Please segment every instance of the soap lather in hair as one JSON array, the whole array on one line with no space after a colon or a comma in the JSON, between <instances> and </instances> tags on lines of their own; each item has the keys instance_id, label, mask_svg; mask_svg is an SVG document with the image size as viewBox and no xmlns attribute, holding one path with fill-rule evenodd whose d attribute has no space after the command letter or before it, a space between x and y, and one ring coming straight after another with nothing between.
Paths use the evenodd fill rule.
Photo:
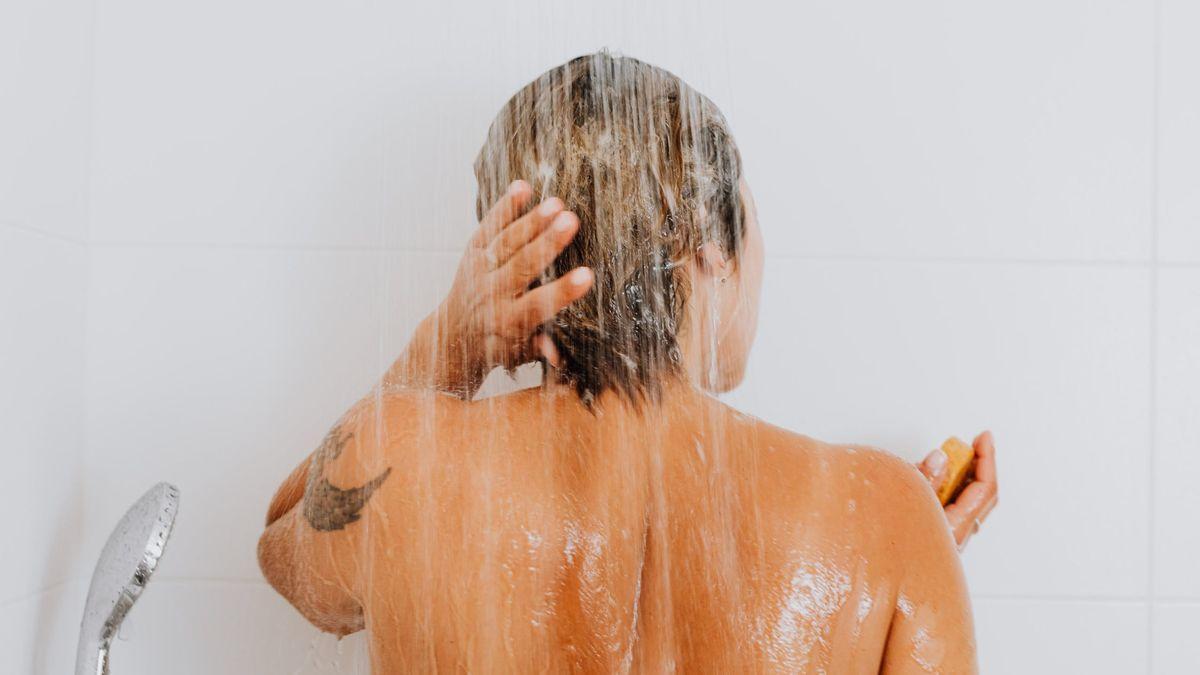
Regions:
<instances>
[{"instance_id":1,"label":"soap lather in hair","mask_svg":"<svg viewBox=\"0 0 1200 675\"><path fill-rule=\"evenodd\" d=\"M740 383L755 332L764 250L757 214L732 134L716 106L671 73L636 60L600 52L555 67L519 91L498 113L476 163L480 220L445 299L422 323L376 390L342 416L318 451L295 470L274 498L259 548L260 565L271 584L317 627L339 634L367 629L373 671L638 672L975 672L975 645L965 583L946 518L957 505L975 523L994 503L995 487L990 434L975 439L976 477L944 513L924 476L893 455L870 448L824 443L741 414L711 396ZM496 365L513 366L533 359L548 366L540 388L472 402L483 377ZM934 478L947 474L934 455L925 463Z\"/></svg>"}]
</instances>

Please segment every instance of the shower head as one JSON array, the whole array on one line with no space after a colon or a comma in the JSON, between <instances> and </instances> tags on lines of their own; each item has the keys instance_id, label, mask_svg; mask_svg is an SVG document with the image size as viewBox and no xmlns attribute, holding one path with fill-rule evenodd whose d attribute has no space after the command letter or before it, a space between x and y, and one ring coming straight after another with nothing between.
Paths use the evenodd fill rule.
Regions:
<instances>
[{"instance_id":1,"label":"shower head","mask_svg":"<svg viewBox=\"0 0 1200 675\"><path fill-rule=\"evenodd\" d=\"M156 485L144 494L125 514L111 533L96 565L89 589L80 631L75 675L107 675L110 645L128 611L140 595L156 567L172 529L177 510L179 495L177 487L164 482Z\"/></svg>"}]
</instances>

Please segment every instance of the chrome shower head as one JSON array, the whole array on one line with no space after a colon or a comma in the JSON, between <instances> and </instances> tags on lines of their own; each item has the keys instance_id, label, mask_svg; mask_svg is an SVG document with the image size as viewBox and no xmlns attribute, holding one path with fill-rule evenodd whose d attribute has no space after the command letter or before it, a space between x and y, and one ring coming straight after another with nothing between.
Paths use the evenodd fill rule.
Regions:
<instances>
[{"instance_id":1,"label":"chrome shower head","mask_svg":"<svg viewBox=\"0 0 1200 675\"><path fill-rule=\"evenodd\" d=\"M96 565L89 589L80 631L75 675L107 675L110 644L129 610L140 595L156 567L172 529L178 506L179 490L169 483L159 483L144 494L125 514L111 533Z\"/></svg>"}]
</instances>

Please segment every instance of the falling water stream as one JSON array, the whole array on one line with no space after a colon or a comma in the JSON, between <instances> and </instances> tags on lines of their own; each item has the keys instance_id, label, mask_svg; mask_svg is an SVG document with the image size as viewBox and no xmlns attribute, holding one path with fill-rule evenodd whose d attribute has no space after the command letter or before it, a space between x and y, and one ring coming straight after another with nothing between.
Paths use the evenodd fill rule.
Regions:
<instances>
[{"instance_id":1,"label":"falling water stream","mask_svg":"<svg viewBox=\"0 0 1200 675\"><path fill-rule=\"evenodd\" d=\"M459 305L458 319L490 329L470 333L451 321L428 321L382 384L343 417L313 460L304 500L319 555L330 556L312 586L347 589L361 607L363 628L372 672L876 672L894 653L893 610L922 617L900 648L919 669L936 673L946 650L939 626L958 621L903 593L908 543L895 541L885 521L895 509L921 509L891 495L911 488L895 460L873 450L830 446L765 424L722 404L715 395L739 384L754 334L763 252L757 217L731 127L713 103L672 74L637 60L600 52L554 67L523 88L497 113L476 162L479 217L487 230L494 205L528 190L510 225L471 242L463 256L496 268L476 277L461 271L451 293L475 299ZM550 264L525 270L519 297L553 287L583 265L592 272L589 292L548 320L505 333L507 292L490 281L524 250L492 246L552 197L579 220L573 240ZM410 373L447 361L487 366L423 379ZM527 387L515 392L495 372L481 390L481 378L490 367L518 370ZM341 646L332 656L314 647L312 660L340 668ZM384 291L383 303L407 303L402 291ZM392 256L381 257L382 276L392 278Z\"/></svg>"}]
</instances>

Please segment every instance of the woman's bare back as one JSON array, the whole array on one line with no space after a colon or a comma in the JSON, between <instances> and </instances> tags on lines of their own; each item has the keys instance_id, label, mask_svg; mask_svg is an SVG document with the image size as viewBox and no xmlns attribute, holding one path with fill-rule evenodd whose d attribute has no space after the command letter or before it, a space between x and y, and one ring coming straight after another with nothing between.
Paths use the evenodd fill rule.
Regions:
<instances>
[{"instance_id":1,"label":"woman's bare back","mask_svg":"<svg viewBox=\"0 0 1200 675\"><path fill-rule=\"evenodd\" d=\"M438 394L391 394L347 423L357 442L326 468L332 484L358 485L391 469L364 511L352 567L377 672L668 672L974 672L971 617L958 561L940 509L923 479L907 464L878 450L827 445L744 416L707 396L683 388L669 392L664 403L633 407L606 395L589 412L570 391L536 390L469 404Z\"/></svg>"}]
</instances>

